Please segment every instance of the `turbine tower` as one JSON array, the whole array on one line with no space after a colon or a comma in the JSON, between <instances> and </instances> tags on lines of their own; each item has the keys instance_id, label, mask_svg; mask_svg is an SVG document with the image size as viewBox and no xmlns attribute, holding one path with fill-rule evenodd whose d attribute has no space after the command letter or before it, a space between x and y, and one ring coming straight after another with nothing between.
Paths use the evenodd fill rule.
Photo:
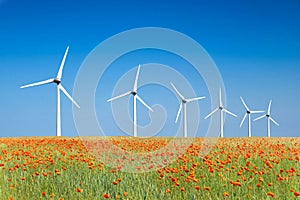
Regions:
<instances>
[{"instance_id":1,"label":"turbine tower","mask_svg":"<svg viewBox=\"0 0 300 200\"><path fill-rule=\"evenodd\" d=\"M205 96L201 97L191 98L187 99L179 92L175 86L171 83L171 85L178 96L181 100L180 106L177 114L175 122L177 123L179 116L182 110L182 106L183 108L183 128L184 136L186 139L187 135L187 123L186 104L193 101L200 100L205 98Z\"/></svg>"},{"instance_id":2,"label":"turbine tower","mask_svg":"<svg viewBox=\"0 0 300 200\"><path fill-rule=\"evenodd\" d=\"M38 82L22 86L21 87L21 88L25 88L35 86L47 84L52 83L56 83L57 87L57 107L56 126L56 136L61 136L61 115L60 95L60 91L62 91L72 102L74 104L79 108L80 108L78 104L76 102L69 94L62 85L61 83L62 73L65 61L68 53L69 47L70 46L68 46L63 57L59 70L57 74L56 78L53 78Z\"/></svg>"},{"instance_id":3,"label":"turbine tower","mask_svg":"<svg viewBox=\"0 0 300 200\"><path fill-rule=\"evenodd\" d=\"M236 117L238 116L233 113L229 111L225 108L224 107L222 102L221 87L219 90L219 107L215 108L212 112L208 114L205 118L206 119L219 110L220 110L220 134L223 139L224 135L223 132L224 120L224 112L225 112L235 117Z\"/></svg>"},{"instance_id":4,"label":"turbine tower","mask_svg":"<svg viewBox=\"0 0 300 200\"><path fill-rule=\"evenodd\" d=\"M118 99L129 95L133 95L133 127L134 137L137 137L137 105L137 100L138 100L146 107L151 111L153 112L152 108L145 103L137 94L137 90L138 88L137 86L140 69L140 65L139 64L137 71L133 88L131 91L126 92L122 94L107 100L108 102L113 101Z\"/></svg>"},{"instance_id":5,"label":"turbine tower","mask_svg":"<svg viewBox=\"0 0 300 200\"><path fill-rule=\"evenodd\" d=\"M261 113L265 111L256 111L250 110L248 106L246 104L242 97L240 97L241 100L246 110L246 112L240 124L240 128L243 124L243 123L245 120L248 114L248 137L251 137L251 114L257 113Z\"/></svg>"},{"instance_id":6,"label":"turbine tower","mask_svg":"<svg viewBox=\"0 0 300 200\"><path fill-rule=\"evenodd\" d=\"M271 136L270 131L270 121L271 121L278 126L280 125L271 117L270 111L271 109L272 100L271 99L268 106L268 110L267 114L265 114L253 120L255 121L264 118L262 117L266 117L267 119L268 133L268 137L269 137Z\"/></svg>"}]
</instances>

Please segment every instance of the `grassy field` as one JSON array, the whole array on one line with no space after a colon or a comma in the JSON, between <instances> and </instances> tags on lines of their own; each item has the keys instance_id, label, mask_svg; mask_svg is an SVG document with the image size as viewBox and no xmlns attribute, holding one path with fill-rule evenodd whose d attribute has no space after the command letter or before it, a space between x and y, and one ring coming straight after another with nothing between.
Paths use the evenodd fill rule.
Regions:
<instances>
[{"instance_id":1,"label":"grassy field","mask_svg":"<svg viewBox=\"0 0 300 200\"><path fill-rule=\"evenodd\" d=\"M136 139L129 137L91 138L82 140L78 138L50 137L46 138L30 137L26 138L0 138L0 199L73 199L131 199L236 199L300 199L300 138L235 138L219 139L208 155L199 156L199 152L203 146L203 139L199 138L192 140L187 149L183 147L188 144L185 139L157 138L142 138ZM116 148L110 148L106 144L112 145ZM123 172L132 170L136 173ZM119 154L117 149L122 150Z\"/></svg>"}]
</instances>

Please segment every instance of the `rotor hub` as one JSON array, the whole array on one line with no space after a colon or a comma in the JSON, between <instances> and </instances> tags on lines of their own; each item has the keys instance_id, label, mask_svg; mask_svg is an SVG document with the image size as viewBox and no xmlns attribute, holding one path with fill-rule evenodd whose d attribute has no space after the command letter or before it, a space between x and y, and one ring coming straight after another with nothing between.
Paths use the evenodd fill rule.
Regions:
<instances>
[{"instance_id":1,"label":"rotor hub","mask_svg":"<svg viewBox=\"0 0 300 200\"><path fill-rule=\"evenodd\" d=\"M62 82L58 79L54 79L54 81L52 81L58 85Z\"/></svg>"},{"instance_id":2,"label":"rotor hub","mask_svg":"<svg viewBox=\"0 0 300 200\"><path fill-rule=\"evenodd\" d=\"M136 91L132 91L131 94L135 96L137 93Z\"/></svg>"}]
</instances>

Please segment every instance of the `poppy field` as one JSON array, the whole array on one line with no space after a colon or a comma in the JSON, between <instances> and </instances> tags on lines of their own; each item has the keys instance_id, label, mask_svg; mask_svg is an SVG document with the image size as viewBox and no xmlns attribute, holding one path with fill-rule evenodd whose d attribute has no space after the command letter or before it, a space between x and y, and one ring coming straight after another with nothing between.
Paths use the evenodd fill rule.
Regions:
<instances>
[{"instance_id":1,"label":"poppy field","mask_svg":"<svg viewBox=\"0 0 300 200\"><path fill-rule=\"evenodd\" d=\"M221 138L217 142L207 154L200 154L201 149L205 148L202 138L191 139L187 146L186 139L162 138L102 137L90 139L57 137L25 137L23 138L0 138L0 199L73 199L192 199L300 199L300 138ZM113 144L115 148L108 148L105 144ZM117 149L121 149L122 154L117 153ZM132 164L134 168L127 168ZM134 162L139 158L139 162ZM129 173L133 169L133 173Z\"/></svg>"}]
</instances>

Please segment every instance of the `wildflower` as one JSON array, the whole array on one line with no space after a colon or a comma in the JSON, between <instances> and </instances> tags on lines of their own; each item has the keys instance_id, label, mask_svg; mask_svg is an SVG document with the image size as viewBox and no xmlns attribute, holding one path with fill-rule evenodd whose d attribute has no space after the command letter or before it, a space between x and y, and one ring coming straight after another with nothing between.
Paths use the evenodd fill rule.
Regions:
<instances>
[{"instance_id":1,"label":"wildflower","mask_svg":"<svg viewBox=\"0 0 300 200\"><path fill-rule=\"evenodd\" d=\"M113 185L117 185L119 183L115 181L114 180Z\"/></svg>"},{"instance_id":2,"label":"wildflower","mask_svg":"<svg viewBox=\"0 0 300 200\"><path fill-rule=\"evenodd\" d=\"M83 192L83 189L77 188L76 187L76 192L80 193Z\"/></svg>"},{"instance_id":3,"label":"wildflower","mask_svg":"<svg viewBox=\"0 0 300 200\"><path fill-rule=\"evenodd\" d=\"M239 181L230 181L230 183L234 186L241 186L241 182Z\"/></svg>"},{"instance_id":4,"label":"wildflower","mask_svg":"<svg viewBox=\"0 0 300 200\"><path fill-rule=\"evenodd\" d=\"M268 186L273 186L273 183L268 183Z\"/></svg>"},{"instance_id":5,"label":"wildflower","mask_svg":"<svg viewBox=\"0 0 300 200\"><path fill-rule=\"evenodd\" d=\"M166 193L170 193L171 191L172 190L168 189L167 188Z\"/></svg>"},{"instance_id":6,"label":"wildflower","mask_svg":"<svg viewBox=\"0 0 300 200\"><path fill-rule=\"evenodd\" d=\"M181 186L180 191L185 191L185 189L186 188L182 187Z\"/></svg>"},{"instance_id":7,"label":"wildflower","mask_svg":"<svg viewBox=\"0 0 300 200\"><path fill-rule=\"evenodd\" d=\"M204 189L204 190L209 191L210 191L210 187L205 186Z\"/></svg>"},{"instance_id":8,"label":"wildflower","mask_svg":"<svg viewBox=\"0 0 300 200\"><path fill-rule=\"evenodd\" d=\"M111 197L110 196L109 194L103 194L103 197L107 199Z\"/></svg>"},{"instance_id":9,"label":"wildflower","mask_svg":"<svg viewBox=\"0 0 300 200\"><path fill-rule=\"evenodd\" d=\"M267 195L272 197L273 199L275 195L273 195L275 194L271 192L267 192Z\"/></svg>"},{"instance_id":10,"label":"wildflower","mask_svg":"<svg viewBox=\"0 0 300 200\"><path fill-rule=\"evenodd\" d=\"M124 196L128 196L128 192L124 192Z\"/></svg>"},{"instance_id":11,"label":"wildflower","mask_svg":"<svg viewBox=\"0 0 300 200\"><path fill-rule=\"evenodd\" d=\"M294 196L299 197L300 196L300 192L294 192Z\"/></svg>"},{"instance_id":12,"label":"wildflower","mask_svg":"<svg viewBox=\"0 0 300 200\"><path fill-rule=\"evenodd\" d=\"M200 186L195 186L196 191L197 190L200 190Z\"/></svg>"},{"instance_id":13,"label":"wildflower","mask_svg":"<svg viewBox=\"0 0 300 200\"><path fill-rule=\"evenodd\" d=\"M42 194L42 196L46 196L46 192L44 191L40 194Z\"/></svg>"},{"instance_id":14,"label":"wildflower","mask_svg":"<svg viewBox=\"0 0 300 200\"><path fill-rule=\"evenodd\" d=\"M224 197L229 196L229 193L228 192L224 192L223 195Z\"/></svg>"}]
</instances>

